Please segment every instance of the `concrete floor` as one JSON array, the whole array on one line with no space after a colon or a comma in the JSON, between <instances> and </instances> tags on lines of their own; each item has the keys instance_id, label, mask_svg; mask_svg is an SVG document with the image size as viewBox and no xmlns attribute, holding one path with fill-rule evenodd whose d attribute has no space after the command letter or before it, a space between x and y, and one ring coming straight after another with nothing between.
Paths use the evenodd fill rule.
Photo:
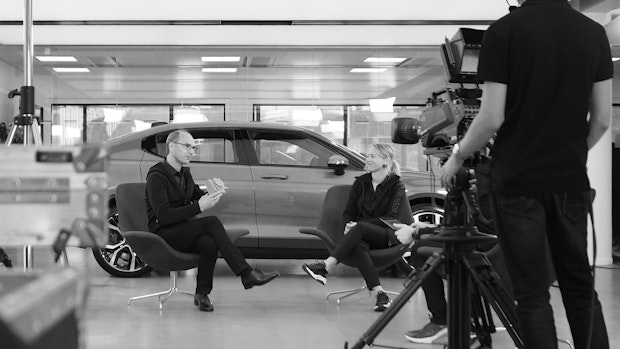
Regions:
<instances>
[{"instance_id":1,"label":"concrete floor","mask_svg":"<svg viewBox=\"0 0 620 349\"><path fill-rule=\"evenodd\" d=\"M343 348L346 341L351 348L370 327L380 314L372 310L375 301L365 292L344 300L339 306L334 299L325 300L326 293L333 290L357 287L363 283L354 270L343 266L329 276L327 286L322 286L305 275L300 267L304 260L249 260L250 264L267 271L278 270L283 275L267 285L244 291L239 279L235 277L222 260L217 263L215 287L211 297L215 307L215 313L199 312L190 298L176 294L166 304L161 312L155 299L138 300L127 306L127 298L164 290L169 287L168 277L155 274L137 279L124 279L112 277L98 267L90 255L69 250L69 266L88 272L90 289L82 322L82 338L87 349L136 348L154 349L165 348L258 348ZM409 343L403 335L406 331L423 326L429 319L421 289L410 300L395 316L374 341L374 345L402 348L443 348L441 344L429 345ZM597 269L597 290L602 301L611 343L620 343L620 333L613 330L620 327L620 302L614 301L620 293L620 270L618 264ZM552 288L552 300L559 337L571 339L558 289ZM194 292L196 272L192 270L179 277L179 288ZM514 344L505 331L493 335L493 348L514 348ZM387 290L400 291L403 287L403 277L382 276L382 284ZM559 348L569 348L566 344Z\"/></svg>"}]
</instances>

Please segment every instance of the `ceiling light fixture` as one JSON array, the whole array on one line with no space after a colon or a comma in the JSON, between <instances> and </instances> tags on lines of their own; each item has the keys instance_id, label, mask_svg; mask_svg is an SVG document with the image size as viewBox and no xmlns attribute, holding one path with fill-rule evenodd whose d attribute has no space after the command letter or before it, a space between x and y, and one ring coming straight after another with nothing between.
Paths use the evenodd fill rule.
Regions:
<instances>
[{"instance_id":1,"label":"ceiling light fixture","mask_svg":"<svg viewBox=\"0 0 620 349\"><path fill-rule=\"evenodd\" d=\"M202 62L238 62L240 61L240 57L236 56L203 56L202 58Z\"/></svg>"},{"instance_id":2,"label":"ceiling light fixture","mask_svg":"<svg viewBox=\"0 0 620 349\"><path fill-rule=\"evenodd\" d=\"M353 68L349 71L352 73L381 73L387 71L387 68Z\"/></svg>"},{"instance_id":3,"label":"ceiling light fixture","mask_svg":"<svg viewBox=\"0 0 620 349\"><path fill-rule=\"evenodd\" d=\"M202 68L202 72L205 73L233 73L237 72L237 68Z\"/></svg>"},{"instance_id":4,"label":"ceiling light fixture","mask_svg":"<svg viewBox=\"0 0 620 349\"><path fill-rule=\"evenodd\" d=\"M364 61L364 62L369 63L376 63L380 64L385 63L398 64L402 62L408 58L385 57L367 57Z\"/></svg>"},{"instance_id":5,"label":"ceiling light fixture","mask_svg":"<svg viewBox=\"0 0 620 349\"><path fill-rule=\"evenodd\" d=\"M56 72L61 73L84 73L89 72L91 71L87 68L83 67L55 67L52 69Z\"/></svg>"},{"instance_id":6,"label":"ceiling light fixture","mask_svg":"<svg viewBox=\"0 0 620 349\"><path fill-rule=\"evenodd\" d=\"M612 57L612 61L615 62L620 60L620 57Z\"/></svg>"},{"instance_id":7,"label":"ceiling light fixture","mask_svg":"<svg viewBox=\"0 0 620 349\"><path fill-rule=\"evenodd\" d=\"M36 56L37 60L41 62L77 62L77 59L73 56Z\"/></svg>"}]
</instances>

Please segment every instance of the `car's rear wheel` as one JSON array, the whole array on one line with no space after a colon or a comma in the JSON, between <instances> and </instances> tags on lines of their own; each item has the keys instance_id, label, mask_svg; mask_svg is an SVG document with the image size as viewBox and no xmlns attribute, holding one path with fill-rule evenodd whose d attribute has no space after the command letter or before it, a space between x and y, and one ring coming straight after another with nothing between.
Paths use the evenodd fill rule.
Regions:
<instances>
[{"instance_id":1,"label":"car's rear wheel","mask_svg":"<svg viewBox=\"0 0 620 349\"><path fill-rule=\"evenodd\" d=\"M98 249L93 249L93 254L96 261L105 271L114 276L127 278L140 277L152 271L152 268L142 261L131 248L122 235L118 226L118 212L116 207L110 207L107 222L109 236L109 240L105 247Z\"/></svg>"},{"instance_id":2,"label":"car's rear wheel","mask_svg":"<svg viewBox=\"0 0 620 349\"><path fill-rule=\"evenodd\" d=\"M429 204L420 204L412 206L413 221L418 222L431 223L429 224L439 225L443 224L444 211L443 207L433 206Z\"/></svg>"},{"instance_id":3,"label":"car's rear wheel","mask_svg":"<svg viewBox=\"0 0 620 349\"><path fill-rule=\"evenodd\" d=\"M429 204L419 204L415 205L412 205L412 213L414 222L422 222L437 225L443 224L443 217L444 211L443 207L433 206ZM406 252L402 257L403 261L398 262L395 264L406 276L412 271L411 266L407 263L410 256L410 252Z\"/></svg>"}]
</instances>

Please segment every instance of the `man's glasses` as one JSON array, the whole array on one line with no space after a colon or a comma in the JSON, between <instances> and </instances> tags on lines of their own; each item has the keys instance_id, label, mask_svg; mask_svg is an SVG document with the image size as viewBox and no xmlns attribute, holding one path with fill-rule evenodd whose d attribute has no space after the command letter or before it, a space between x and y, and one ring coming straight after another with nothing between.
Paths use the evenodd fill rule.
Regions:
<instances>
[{"instance_id":1,"label":"man's glasses","mask_svg":"<svg viewBox=\"0 0 620 349\"><path fill-rule=\"evenodd\" d=\"M180 145L182 145L186 151L191 152L196 152L198 149L198 147L194 145L189 144L185 143L173 142L171 142Z\"/></svg>"}]
</instances>

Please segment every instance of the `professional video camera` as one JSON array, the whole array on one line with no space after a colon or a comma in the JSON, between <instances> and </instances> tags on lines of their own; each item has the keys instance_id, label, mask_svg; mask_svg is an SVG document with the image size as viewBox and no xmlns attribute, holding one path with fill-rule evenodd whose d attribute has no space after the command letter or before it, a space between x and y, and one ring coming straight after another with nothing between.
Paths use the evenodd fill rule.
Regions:
<instances>
[{"instance_id":1,"label":"professional video camera","mask_svg":"<svg viewBox=\"0 0 620 349\"><path fill-rule=\"evenodd\" d=\"M419 119L407 118L394 118L392 124L392 142L399 144L416 144L420 139L427 154L444 153L450 150L450 146L458 142L464 135L480 108L480 98L482 94L482 90L478 88L477 68L478 58L484 31L466 28L461 28L450 41L446 38L445 43L441 44L441 54L444 64L444 70L449 79L449 83L458 83L461 87L454 89L449 87L432 93L432 97L428 99L427 108L423 112ZM462 84L474 84L475 88L465 88Z\"/></svg>"}]
</instances>

